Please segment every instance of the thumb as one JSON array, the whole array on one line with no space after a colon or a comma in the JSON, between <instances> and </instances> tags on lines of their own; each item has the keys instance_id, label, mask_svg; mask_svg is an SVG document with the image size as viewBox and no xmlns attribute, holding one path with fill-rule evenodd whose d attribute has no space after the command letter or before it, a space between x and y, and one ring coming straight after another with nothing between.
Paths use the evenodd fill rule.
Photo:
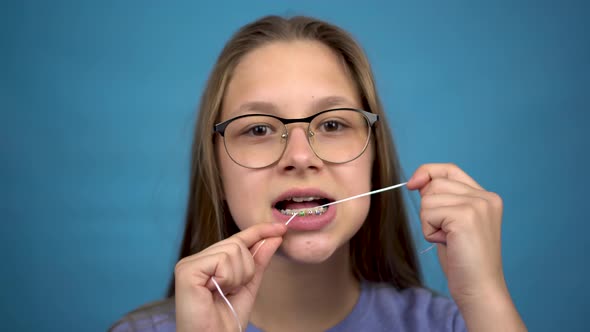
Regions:
<instances>
[{"instance_id":1,"label":"thumb","mask_svg":"<svg viewBox=\"0 0 590 332\"><path fill-rule=\"evenodd\" d=\"M268 265L272 257L282 242L282 237L270 237L256 244L253 248L255 248L252 252L257 273L260 271L264 271Z\"/></svg>"}]
</instances>

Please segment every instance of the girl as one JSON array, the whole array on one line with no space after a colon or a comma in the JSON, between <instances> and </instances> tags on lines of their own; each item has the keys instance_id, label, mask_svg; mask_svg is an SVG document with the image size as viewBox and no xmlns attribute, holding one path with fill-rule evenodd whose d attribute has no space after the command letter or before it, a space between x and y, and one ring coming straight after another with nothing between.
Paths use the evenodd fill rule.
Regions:
<instances>
[{"instance_id":1,"label":"girl","mask_svg":"<svg viewBox=\"0 0 590 332\"><path fill-rule=\"evenodd\" d=\"M436 245L454 302L424 290L400 189L324 207L320 205L401 182L400 168L383 108L380 104L369 62L358 44L344 31L328 23L305 17L282 18L273 16L260 19L240 29L222 50L203 95L194 139L191 184L184 238L168 299L136 310L113 326L112 331L282 331L526 331L508 292L502 272L500 241L502 202L496 194L486 191L454 164L427 164L417 169L406 185L409 190L419 190L422 200L420 215L425 238ZM293 214L298 215L286 225Z\"/></svg>"}]
</instances>

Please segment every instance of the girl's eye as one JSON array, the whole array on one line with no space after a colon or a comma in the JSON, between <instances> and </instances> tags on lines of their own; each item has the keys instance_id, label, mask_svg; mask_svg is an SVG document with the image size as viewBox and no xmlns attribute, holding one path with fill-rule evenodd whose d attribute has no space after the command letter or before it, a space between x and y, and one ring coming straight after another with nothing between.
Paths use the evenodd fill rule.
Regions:
<instances>
[{"instance_id":1,"label":"girl's eye","mask_svg":"<svg viewBox=\"0 0 590 332\"><path fill-rule=\"evenodd\" d=\"M247 132L247 134L255 136L265 136L271 133L272 132L271 128L267 125L257 125L250 127Z\"/></svg>"},{"instance_id":2,"label":"girl's eye","mask_svg":"<svg viewBox=\"0 0 590 332\"><path fill-rule=\"evenodd\" d=\"M329 120L322 123L322 129L327 132L331 132L341 130L343 126L340 122L333 120Z\"/></svg>"}]
</instances>

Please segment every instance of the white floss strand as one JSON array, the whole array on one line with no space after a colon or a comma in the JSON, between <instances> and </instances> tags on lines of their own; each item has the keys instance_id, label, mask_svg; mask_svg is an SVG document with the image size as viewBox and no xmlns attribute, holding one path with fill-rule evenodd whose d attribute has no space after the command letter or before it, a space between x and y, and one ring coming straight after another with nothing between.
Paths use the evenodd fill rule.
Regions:
<instances>
[{"instance_id":1,"label":"white floss strand","mask_svg":"<svg viewBox=\"0 0 590 332\"><path fill-rule=\"evenodd\" d=\"M255 250L253 254L252 253L252 257L256 257L255 256L258 251L263 245L265 243L266 239L265 238Z\"/></svg>"},{"instance_id":2,"label":"white floss strand","mask_svg":"<svg viewBox=\"0 0 590 332\"><path fill-rule=\"evenodd\" d=\"M294 214L285 224L286 225L288 225L297 215L298 214Z\"/></svg>"},{"instance_id":3,"label":"white floss strand","mask_svg":"<svg viewBox=\"0 0 590 332\"><path fill-rule=\"evenodd\" d=\"M255 250L253 254L251 255L254 257L258 251L263 245L265 243L266 239L265 238ZM287 225L293 220L297 215L297 214L293 214L291 218L284 224Z\"/></svg>"},{"instance_id":4,"label":"white floss strand","mask_svg":"<svg viewBox=\"0 0 590 332\"><path fill-rule=\"evenodd\" d=\"M436 245L436 243L433 244L427 248L419 252L421 254L423 254L429 251L435 247Z\"/></svg>"},{"instance_id":5,"label":"white floss strand","mask_svg":"<svg viewBox=\"0 0 590 332\"><path fill-rule=\"evenodd\" d=\"M239 331L240 332L244 331L243 330L241 323L236 311L235 310L232 305L226 297L222 291L219 285L213 276L211 279L218 291L221 296L230 309L238 325Z\"/></svg>"},{"instance_id":6,"label":"white floss strand","mask_svg":"<svg viewBox=\"0 0 590 332\"><path fill-rule=\"evenodd\" d=\"M394 189L403 186L407 184L407 182L406 182L395 185L376 190L361 194L350 197L340 200L328 203L320 206L321 207L325 207L336 204L362 197L385 191Z\"/></svg>"}]
</instances>

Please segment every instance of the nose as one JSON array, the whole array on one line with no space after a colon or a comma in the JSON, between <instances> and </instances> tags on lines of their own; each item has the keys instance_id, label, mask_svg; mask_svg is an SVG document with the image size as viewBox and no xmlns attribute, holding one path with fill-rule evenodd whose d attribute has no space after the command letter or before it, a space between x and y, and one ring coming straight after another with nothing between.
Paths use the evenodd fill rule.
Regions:
<instances>
[{"instance_id":1,"label":"nose","mask_svg":"<svg viewBox=\"0 0 590 332\"><path fill-rule=\"evenodd\" d=\"M323 161L316 156L309 143L308 138L308 131L307 126L293 126L291 129L287 138L285 150L281 158L278 163L279 168L285 171L294 171L317 170L323 165Z\"/></svg>"}]
</instances>

